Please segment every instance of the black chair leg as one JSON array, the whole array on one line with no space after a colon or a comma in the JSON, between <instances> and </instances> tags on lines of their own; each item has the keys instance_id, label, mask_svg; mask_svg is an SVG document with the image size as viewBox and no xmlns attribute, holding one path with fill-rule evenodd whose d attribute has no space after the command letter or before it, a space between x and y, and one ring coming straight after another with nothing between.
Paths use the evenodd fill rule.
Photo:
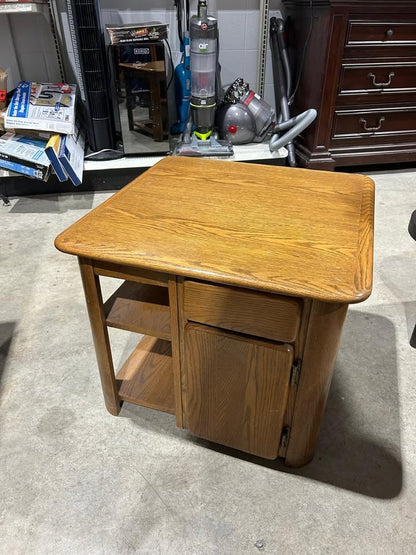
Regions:
<instances>
[{"instance_id":1,"label":"black chair leg","mask_svg":"<svg viewBox=\"0 0 416 555\"><path fill-rule=\"evenodd\" d=\"M414 348L416 348L416 324L415 327L413 331L412 335L410 339L410 345Z\"/></svg>"},{"instance_id":2,"label":"black chair leg","mask_svg":"<svg viewBox=\"0 0 416 555\"><path fill-rule=\"evenodd\" d=\"M416 209L412 214L410 219L408 227L408 231L411 237L416 241Z\"/></svg>"},{"instance_id":3,"label":"black chair leg","mask_svg":"<svg viewBox=\"0 0 416 555\"><path fill-rule=\"evenodd\" d=\"M416 241L416 209L412 214L409 223L408 227L408 231L411 237ZM410 345L414 348L416 348L416 324L410 340Z\"/></svg>"}]
</instances>

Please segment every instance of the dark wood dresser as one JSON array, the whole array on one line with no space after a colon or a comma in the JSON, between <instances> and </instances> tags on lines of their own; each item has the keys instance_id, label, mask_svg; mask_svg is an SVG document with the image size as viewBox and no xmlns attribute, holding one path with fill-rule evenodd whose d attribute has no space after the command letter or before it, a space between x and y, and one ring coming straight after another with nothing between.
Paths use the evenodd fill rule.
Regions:
<instances>
[{"instance_id":1,"label":"dark wood dresser","mask_svg":"<svg viewBox=\"0 0 416 555\"><path fill-rule=\"evenodd\" d=\"M303 167L330 170L340 166L409 162L416 161L416 0L358 0L349 2L340 0L284 0L287 18L288 42L294 52L296 69L303 68L295 100L294 114L313 107L318 111L317 120L295 141L298 164Z\"/></svg>"}]
</instances>

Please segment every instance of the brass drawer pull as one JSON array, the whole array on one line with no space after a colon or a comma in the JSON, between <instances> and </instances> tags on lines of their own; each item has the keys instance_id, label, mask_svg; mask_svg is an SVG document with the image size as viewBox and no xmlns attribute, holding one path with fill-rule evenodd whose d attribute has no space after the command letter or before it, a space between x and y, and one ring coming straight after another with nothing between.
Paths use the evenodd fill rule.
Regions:
<instances>
[{"instance_id":1,"label":"brass drawer pull","mask_svg":"<svg viewBox=\"0 0 416 555\"><path fill-rule=\"evenodd\" d=\"M374 73L370 72L369 74L368 72L368 78L371 79L372 79L373 86L378 87L385 87L389 86L392 82L392 80L395 76L395 74L394 72L390 72L388 76L388 81L383 83L376 82L376 77Z\"/></svg>"},{"instance_id":2,"label":"brass drawer pull","mask_svg":"<svg viewBox=\"0 0 416 555\"><path fill-rule=\"evenodd\" d=\"M382 126L382 124L385 120L385 117L380 117L378 122L378 126L374 127L367 127L367 120L363 118L360 118L359 122L363 127L364 130L370 132L374 132L380 130Z\"/></svg>"}]
</instances>

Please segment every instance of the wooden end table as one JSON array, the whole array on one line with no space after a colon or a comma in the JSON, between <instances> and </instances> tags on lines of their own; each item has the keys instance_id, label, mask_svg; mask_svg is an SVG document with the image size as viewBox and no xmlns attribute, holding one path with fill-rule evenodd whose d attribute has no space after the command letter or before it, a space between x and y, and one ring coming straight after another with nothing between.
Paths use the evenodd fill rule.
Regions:
<instances>
[{"instance_id":1,"label":"wooden end table","mask_svg":"<svg viewBox=\"0 0 416 555\"><path fill-rule=\"evenodd\" d=\"M325 405L348 304L364 301L372 290L374 184L369 177L205 159L169 157L162 160L58 236L55 243L58 250L78 256L106 406L116 416L123 401L176 414L176 424L203 438L269 459L282 457L289 466L302 466L312 458ZM108 333L108 325L145 335L135 350L115 376ZM100 275L123 279L121 287L103 303L100 285Z\"/></svg>"}]
</instances>

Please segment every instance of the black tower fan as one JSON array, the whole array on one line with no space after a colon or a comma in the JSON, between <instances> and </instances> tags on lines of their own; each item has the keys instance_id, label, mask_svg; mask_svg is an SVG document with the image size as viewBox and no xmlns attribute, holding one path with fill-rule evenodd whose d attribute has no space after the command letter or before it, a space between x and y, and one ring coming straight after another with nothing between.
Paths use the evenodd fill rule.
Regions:
<instances>
[{"instance_id":1,"label":"black tower fan","mask_svg":"<svg viewBox=\"0 0 416 555\"><path fill-rule=\"evenodd\" d=\"M100 11L99 0L66 0L67 14L74 54L77 77L81 101L81 111L90 149L94 152L101 153L96 155L101 159L119 157L124 154L116 149L116 142L109 83L110 81L105 53L105 46Z\"/></svg>"}]
</instances>

